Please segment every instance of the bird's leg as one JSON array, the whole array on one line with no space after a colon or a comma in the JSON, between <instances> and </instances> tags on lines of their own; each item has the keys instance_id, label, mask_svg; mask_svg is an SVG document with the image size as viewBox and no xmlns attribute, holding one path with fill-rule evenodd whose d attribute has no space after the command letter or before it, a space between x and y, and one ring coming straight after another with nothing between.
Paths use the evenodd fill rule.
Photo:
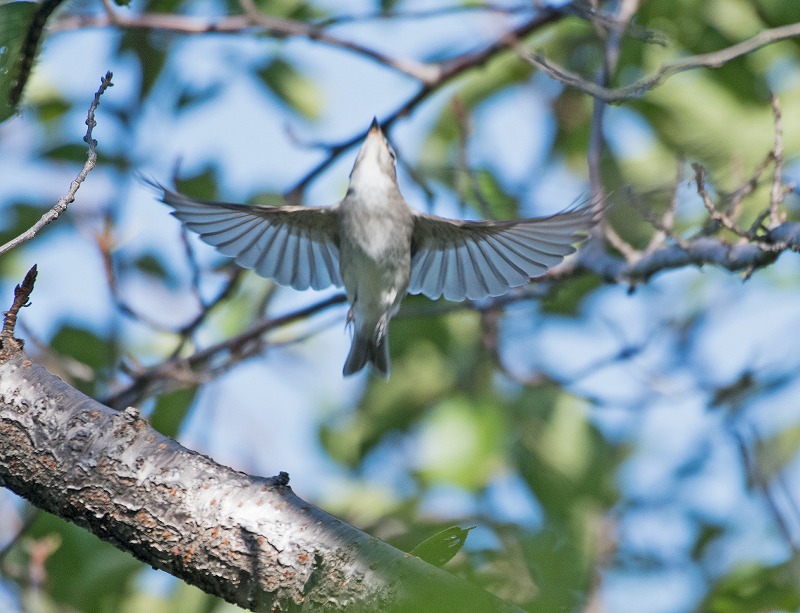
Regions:
<instances>
[{"instance_id":1,"label":"bird's leg","mask_svg":"<svg viewBox=\"0 0 800 613\"><path fill-rule=\"evenodd\" d=\"M348 310L346 320L346 327L351 325L354 320L354 311L356 303L357 297L358 296L354 295L352 300L350 303L350 307Z\"/></svg>"},{"instance_id":2,"label":"bird's leg","mask_svg":"<svg viewBox=\"0 0 800 613\"><path fill-rule=\"evenodd\" d=\"M383 313L379 319L374 332L375 338L375 343L378 344L384 337L388 333L388 328L391 312L388 310Z\"/></svg>"}]
</instances>

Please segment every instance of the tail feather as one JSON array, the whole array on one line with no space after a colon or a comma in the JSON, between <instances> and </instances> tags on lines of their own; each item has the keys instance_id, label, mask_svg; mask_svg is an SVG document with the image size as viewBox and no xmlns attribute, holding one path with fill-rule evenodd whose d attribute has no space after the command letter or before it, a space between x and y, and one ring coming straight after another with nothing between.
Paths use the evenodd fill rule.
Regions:
<instances>
[{"instance_id":1,"label":"tail feather","mask_svg":"<svg viewBox=\"0 0 800 613\"><path fill-rule=\"evenodd\" d=\"M377 339L374 341L356 331L353 338L350 350L343 369L343 376L349 376L363 369L369 362L373 365L375 369L388 378L389 374L389 361L388 338L387 334L379 334Z\"/></svg>"}]
</instances>

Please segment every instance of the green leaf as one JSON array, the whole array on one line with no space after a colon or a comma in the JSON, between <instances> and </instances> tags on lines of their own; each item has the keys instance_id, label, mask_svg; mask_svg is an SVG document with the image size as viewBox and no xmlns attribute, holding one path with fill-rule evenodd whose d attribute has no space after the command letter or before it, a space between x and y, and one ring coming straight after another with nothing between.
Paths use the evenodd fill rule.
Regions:
<instances>
[{"instance_id":1,"label":"green leaf","mask_svg":"<svg viewBox=\"0 0 800 613\"><path fill-rule=\"evenodd\" d=\"M756 469L760 478L766 481L782 471L787 464L797 457L800 446L800 426L792 426L784 429L770 438L758 441L756 449Z\"/></svg>"},{"instance_id":2,"label":"green leaf","mask_svg":"<svg viewBox=\"0 0 800 613\"><path fill-rule=\"evenodd\" d=\"M3 214L3 228L0 232L0 244L3 244L28 230L31 226L35 224L47 210L40 205L26 204L15 204L4 209ZM60 224L53 224L57 226Z\"/></svg>"},{"instance_id":3,"label":"green leaf","mask_svg":"<svg viewBox=\"0 0 800 613\"><path fill-rule=\"evenodd\" d=\"M191 178L185 179L181 179L175 183L177 188L181 193L199 198L212 199L217 195L217 182L214 174L210 171L204 171L204 172Z\"/></svg>"},{"instance_id":4,"label":"green leaf","mask_svg":"<svg viewBox=\"0 0 800 613\"><path fill-rule=\"evenodd\" d=\"M247 200L251 204L274 206L282 206L287 204L286 200L282 194L275 192L261 192Z\"/></svg>"},{"instance_id":5,"label":"green leaf","mask_svg":"<svg viewBox=\"0 0 800 613\"><path fill-rule=\"evenodd\" d=\"M189 107L205 103L217 97L223 93L224 89L222 83L212 83L205 87L199 88L184 88L181 92L176 103L177 110L184 110Z\"/></svg>"},{"instance_id":6,"label":"green leaf","mask_svg":"<svg viewBox=\"0 0 800 613\"><path fill-rule=\"evenodd\" d=\"M59 161L79 163L82 164L86 162L87 156L87 145L69 144L65 144L53 148L43 154L48 158Z\"/></svg>"},{"instance_id":7,"label":"green leaf","mask_svg":"<svg viewBox=\"0 0 800 613\"><path fill-rule=\"evenodd\" d=\"M691 556L693 560L700 560L705 556L712 545L718 542L719 538L724 535L724 527L717 525L703 522L699 522L698 526L699 530L691 551Z\"/></svg>"},{"instance_id":8,"label":"green leaf","mask_svg":"<svg viewBox=\"0 0 800 613\"><path fill-rule=\"evenodd\" d=\"M47 581L48 591L55 600L84 613L103 613L120 610L120 605L134 589L134 581L143 566L129 554L119 550L85 530L47 513L41 513L29 530L28 536L39 539L57 534L61 544L46 560Z\"/></svg>"},{"instance_id":9,"label":"green leaf","mask_svg":"<svg viewBox=\"0 0 800 613\"><path fill-rule=\"evenodd\" d=\"M322 18L328 15L305 0L256 0L256 5L260 11L273 17L285 17L300 21L308 22ZM242 10L238 0L226 0L227 4L232 11L237 10Z\"/></svg>"},{"instance_id":10,"label":"green leaf","mask_svg":"<svg viewBox=\"0 0 800 613\"><path fill-rule=\"evenodd\" d=\"M584 298L602 285L602 279L592 275L584 275L572 279L566 284L555 284L552 289L540 302L542 312L577 317Z\"/></svg>"},{"instance_id":11,"label":"green leaf","mask_svg":"<svg viewBox=\"0 0 800 613\"><path fill-rule=\"evenodd\" d=\"M51 346L55 351L72 357L96 370L110 365L110 345L106 340L85 329L69 326L65 326L60 329L51 342Z\"/></svg>"},{"instance_id":12,"label":"green leaf","mask_svg":"<svg viewBox=\"0 0 800 613\"><path fill-rule=\"evenodd\" d=\"M314 82L300 74L296 68L281 58L276 58L257 73L264 83L276 96L293 110L310 119L319 117L321 110L322 95Z\"/></svg>"},{"instance_id":13,"label":"green leaf","mask_svg":"<svg viewBox=\"0 0 800 613\"><path fill-rule=\"evenodd\" d=\"M25 2L20 1L0 4L0 122L11 116L15 111L10 102L11 93L17 79L25 39L38 5L33 2Z\"/></svg>"},{"instance_id":14,"label":"green leaf","mask_svg":"<svg viewBox=\"0 0 800 613\"><path fill-rule=\"evenodd\" d=\"M152 590L140 591L131 595L115 613L141 613L145 612L166 613L233 613L242 610L232 605L227 605L220 599L203 592L198 588L176 580L171 591L167 593L156 592Z\"/></svg>"},{"instance_id":15,"label":"green leaf","mask_svg":"<svg viewBox=\"0 0 800 613\"><path fill-rule=\"evenodd\" d=\"M617 497L614 476L616 467L626 452L625 448L616 447L604 439L575 399L562 391L555 383L525 389L514 406L516 414L509 417L520 435L516 452L521 474L549 517L558 521L567 521L575 512L576 507L603 506L613 504Z\"/></svg>"},{"instance_id":16,"label":"green leaf","mask_svg":"<svg viewBox=\"0 0 800 613\"><path fill-rule=\"evenodd\" d=\"M320 433L321 441L330 455L336 460L348 466L356 466L367 453L390 431L407 430L430 404L448 393L454 384L454 375L442 349L447 340L448 335L442 318L396 319L390 328L390 349L392 353L392 377L387 381L372 379L360 402L357 413L341 416L322 427ZM412 299L409 303L420 302Z\"/></svg>"},{"instance_id":17,"label":"green leaf","mask_svg":"<svg viewBox=\"0 0 800 613\"><path fill-rule=\"evenodd\" d=\"M419 478L427 483L454 483L467 490L476 491L486 485L504 463L504 441L508 434L508 429L503 408L492 395L480 398L456 395L442 401L427 414L421 425L420 439L418 452Z\"/></svg>"},{"instance_id":18,"label":"green leaf","mask_svg":"<svg viewBox=\"0 0 800 613\"><path fill-rule=\"evenodd\" d=\"M152 427L166 436L176 437L185 418L194 400L198 387L192 387L164 394L158 398L154 408L148 419Z\"/></svg>"},{"instance_id":19,"label":"green leaf","mask_svg":"<svg viewBox=\"0 0 800 613\"><path fill-rule=\"evenodd\" d=\"M580 520L573 516L574 524L555 522L548 523L545 528L531 535L524 535L523 539L515 538L506 546L521 547L525 564L537 589L531 603L526 608L532 611L579 611L585 609L584 595L587 594L593 572L593 567L585 537L580 531ZM522 575L522 569L514 569L515 574ZM581 511L585 513L585 509L573 508L573 512ZM505 536L504 541L508 542L509 538Z\"/></svg>"},{"instance_id":20,"label":"green leaf","mask_svg":"<svg viewBox=\"0 0 800 613\"><path fill-rule=\"evenodd\" d=\"M164 41L170 39L169 35L149 36L143 36L141 32L133 29L122 30L118 53L123 56L130 53L137 58L141 72L141 78L138 84L139 88L139 99L143 101L151 91L158 78L162 75L167 56L164 50ZM168 2L162 1L158 3L159 11L166 13L173 11L180 2L176 0Z\"/></svg>"},{"instance_id":21,"label":"green leaf","mask_svg":"<svg viewBox=\"0 0 800 613\"><path fill-rule=\"evenodd\" d=\"M758 613L762 611L796 611L800 606L800 587L797 581L797 561L790 561L784 564L775 566L763 566L759 564L744 564L720 579L699 609L707 613Z\"/></svg>"},{"instance_id":22,"label":"green leaf","mask_svg":"<svg viewBox=\"0 0 800 613\"><path fill-rule=\"evenodd\" d=\"M489 209L488 214L495 219L512 219L519 216L519 201L505 191L493 173L487 169L479 169L475 171L476 181L475 189L470 191L471 196L470 201L476 210L483 213L483 209L488 205Z\"/></svg>"},{"instance_id":23,"label":"green leaf","mask_svg":"<svg viewBox=\"0 0 800 613\"><path fill-rule=\"evenodd\" d=\"M41 102L37 102L37 109L40 117L43 122L50 122L60 119L68 111L72 108L68 101L54 95Z\"/></svg>"},{"instance_id":24,"label":"green leaf","mask_svg":"<svg viewBox=\"0 0 800 613\"><path fill-rule=\"evenodd\" d=\"M437 567L441 567L455 556L463 546L470 531L477 526L473 526L466 528L462 528L458 526L452 526L437 533L425 540L415 547L410 553Z\"/></svg>"},{"instance_id":25,"label":"green leaf","mask_svg":"<svg viewBox=\"0 0 800 613\"><path fill-rule=\"evenodd\" d=\"M154 277L158 279L171 288L177 287L177 279L173 271L166 268L158 257L156 253L146 253L133 261L133 265L136 269L145 274Z\"/></svg>"},{"instance_id":26,"label":"green leaf","mask_svg":"<svg viewBox=\"0 0 800 613\"><path fill-rule=\"evenodd\" d=\"M109 340L98 336L88 330L70 326L63 326L51 340L51 348L56 352L74 359L78 364L73 365L70 370L69 364L65 374L70 377L75 371L79 373L69 382L88 395L95 395L101 382L99 374L113 367L114 361L113 345ZM91 369L89 373L83 373L87 365Z\"/></svg>"},{"instance_id":27,"label":"green leaf","mask_svg":"<svg viewBox=\"0 0 800 613\"><path fill-rule=\"evenodd\" d=\"M755 4L757 8L758 15L766 22L769 27L774 27L800 21L800 4L794 0L756 0Z\"/></svg>"}]
</instances>

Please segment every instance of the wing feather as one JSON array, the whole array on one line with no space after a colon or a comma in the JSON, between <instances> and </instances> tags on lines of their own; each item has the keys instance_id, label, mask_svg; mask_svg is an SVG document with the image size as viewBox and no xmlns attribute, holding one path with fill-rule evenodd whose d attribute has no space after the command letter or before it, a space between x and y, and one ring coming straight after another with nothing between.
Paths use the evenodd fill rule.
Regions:
<instances>
[{"instance_id":1,"label":"wing feather","mask_svg":"<svg viewBox=\"0 0 800 613\"><path fill-rule=\"evenodd\" d=\"M293 227L289 227L286 232L286 236L284 248L280 251L276 269L275 280L282 285L291 285L292 279L296 279L298 284L302 286L300 282L300 274L298 263L298 257L299 237L295 232Z\"/></svg>"},{"instance_id":2,"label":"wing feather","mask_svg":"<svg viewBox=\"0 0 800 613\"><path fill-rule=\"evenodd\" d=\"M525 271L529 278L543 274L549 268L553 265L561 261L562 257L553 256L550 254L545 254L533 249L526 248L525 244L515 240L512 236L506 234L496 235L497 242L504 247L507 254L513 257L515 262Z\"/></svg>"},{"instance_id":3,"label":"wing feather","mask_svg":"<svg viewBox=\"0 0 800 613\"><path fill-rule=\"evenodd\" d=\"M238 224L205 236L209 239L209 243L214 245L221 254L237 258L237 263L246 267L241 261L241 254L245 252L249 249L260 239L263 234L260 221L256 219L244 219L236 222Z\"/></svg>"},{"instance_id":4,"label":"wing feather","mask_svg":"<svg viewBox=\"0 0 800 613\"><path fill-rule=\"evenodd\" d=\"M223 254L234 258L240 266L253 269L258 274L299 290L311 288L322 289L331 285L342 286L339 268L339 240L338 207L313 207L291 206L275 207L238 204L193 199L150 182L160 193L161 200L174 209L172 213L189 229L199 234L203 241L215 247Z\"/></svg>"},{"instance_id":5,"label":"wing feather","mask_svg":"<svg viewBox=\"0 0 800 613\"><path fill-rule=\"evenodd\" d=\"M494 252L494 256L490 256L493 263L500 268L504 269L502 275L507 284L507 287L516 287L524 284L528 282L530 277L524 269L514 262L513 258L509 257L507 250L498 240L495 236L487 236L485 241L478 242L479 245L484 243L492 248Z\"/></svg>"},{"instance_id":6,"label":"wing feather","mask_svg":"<svg viewBox=\"0 0 800 613\"><path fill-rule=\"evenodd\" d=\"M575 251L574 244L582 239L596 221L591 203L586 203L550 217L505 221L467 221L451 220L415 212L409 293L421 293L433 299L443 296L449 300L478 299L505 294L511 289L526 284L532 278L543 274L563 260L565 256Z\"/></svg>"},{"instance_id":7,"label":"wing feather","mask_svg":"<svg viewBox=\"0 0 800 613\"><path fill-rule=\"evenodd\" d=\"M277 253L279 253L285 237L285 233L280 231L278 227L271 226L265 230L263 237L263 246L257 258L253 264L253 270L261 276L268 278L274 278L274 265ZM274 246L277 241L279 246Z\"/></svg>"},{"instance_id":8,"label":"wing feather","mask_svg":"<svg viewBox=\"0 0 800 613\"><path fill-rule=\"evenodd\" d=\"M331 270L338 272L339 269L338 264L333 263L329 250L323 245L316 241L311 241L311 245L313 249L315 258L315 266L317 275L316 282L312 282L312 288L317 289L321 289L332 284L336 284L341 285L341 283L336 283L331 275Z\"/></svg>"},{"instance_id":9,"label":"wing feather","mask_svg":"<svg viewBox=\"0 0 800 613\"><path fill-rule=\"evenodd\" d=\"M240 251L236 261L242 266L246 268L254 269L266 250L267 245L271 242L271 238L275 233L274 228L267 228L263 233L252 232L254 240L248 245Z\"/></svg>"},{"instance_id":10,"label":"wing feather","mask_svg":"<svg viewBox=\"0 0 800 613\"><path fill-rule=\"evenodd\" d=\"M475 269L479 282L479 291L484 295L491 295L495 292L502 292L507 285L503 284L503 279L491 258L487 258L482 243L473 241L466 241L466 248L469 253L471 262ZM470 297L470 292L468 291L466 297Z\"/></svg>"},{"instance_id":11,"label":"wing feather","mask_svg":"<svg viewBox=\"0 0 800 613\"><path fill-rule=\"evenodd\" d=\"M313 242L309 242L309 251L312 264L310 280L311 287L315 289L320 289L332 284L332 281L327 277L324 259L317 243Z\"/></svg>"}]
</instances>

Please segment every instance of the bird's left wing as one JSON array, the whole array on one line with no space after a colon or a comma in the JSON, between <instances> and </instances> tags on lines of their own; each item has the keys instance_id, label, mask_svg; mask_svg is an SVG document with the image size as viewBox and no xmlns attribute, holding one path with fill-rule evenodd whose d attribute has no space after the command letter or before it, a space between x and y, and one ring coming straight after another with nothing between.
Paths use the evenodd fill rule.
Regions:
<instances>
[{"instance_id":1,"label":"bird's left wing","mask_svg":"<svg viewBox=\"0 0 800 613\"><path fill-rule=\"evenodd\" d=\"M234 258L237 265L254 270L259 275L299 290L311 288L322 289L331 285L342 286L339 268L339 228L336 207L262 206L227 203L194 199L152 183L161 193L161 201L174 208L173 214L189 229L199 234L203 241L215 247L223 254Z\"/></svg>"},{"instance_id":2,"label":"bird's left wing","mask_svg":"<svg viewBox=\"0 0 800 613\"><path fill-rule=\"evenodd\" d=\"M543 274L575 250L574 245L594 223L595 216L589 202L550 217L505 221L467 221L451 220L415 212L412 240L412 254L409 293L420 293L434 299L443 296L448 300L481 299L505 294L512 288L526 284L532 278Z\"/></svg>"}]
</instances>

